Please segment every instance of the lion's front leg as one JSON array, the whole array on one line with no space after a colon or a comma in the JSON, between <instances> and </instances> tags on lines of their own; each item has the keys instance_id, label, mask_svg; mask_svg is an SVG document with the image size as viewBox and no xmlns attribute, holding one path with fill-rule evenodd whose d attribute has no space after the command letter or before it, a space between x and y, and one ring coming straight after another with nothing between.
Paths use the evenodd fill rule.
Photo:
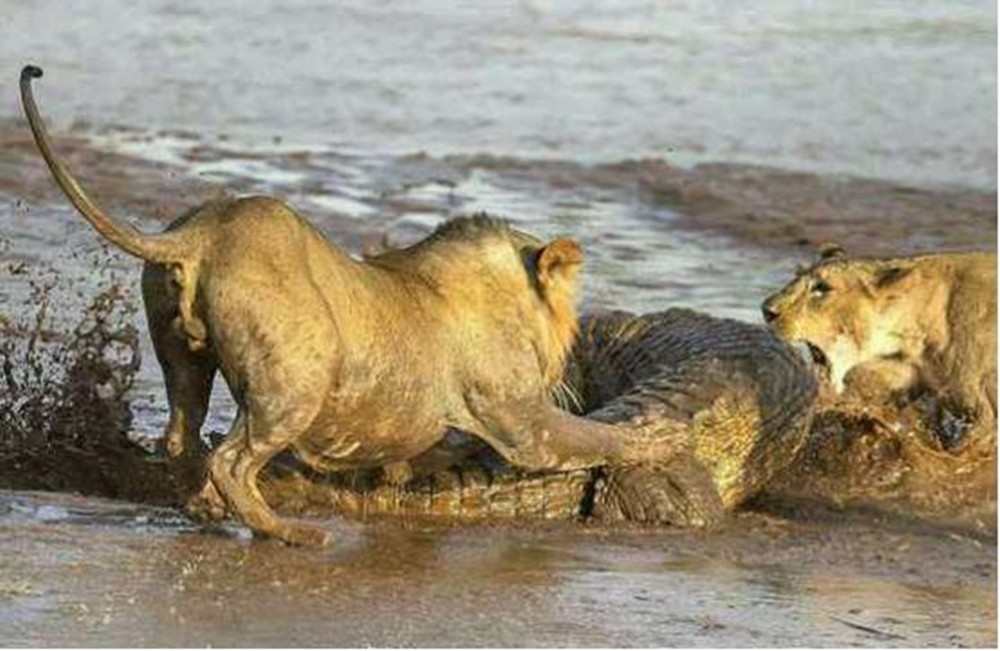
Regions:
<instances>
[{"instance_id":1,"label":"lion's front leg","mask_svg":"<svg viewBox=\"0 0 1000 651\"><path fill-rule=\"evenodd\" d=\"M203 488L187 505L188 512L197 519L216 520L231 511L257 535L276 538L291 544L323 546L330 541L331 534L319 527L291 521L278 517L266 503L258 487L258 474L270 460L300 434L302 427L294 414L279 420L269 419L267 412L254 414L251 408L241 405L230 432L224 441L212 454L208 463L208 471Z\"/></svg>"}]
</instances>

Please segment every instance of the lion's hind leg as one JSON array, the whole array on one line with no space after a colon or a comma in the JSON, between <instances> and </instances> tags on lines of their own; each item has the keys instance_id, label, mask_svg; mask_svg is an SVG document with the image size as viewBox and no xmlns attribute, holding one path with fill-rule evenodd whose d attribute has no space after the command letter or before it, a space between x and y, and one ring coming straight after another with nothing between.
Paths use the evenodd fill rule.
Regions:
<instances>
[{"instance_id":1,"label":"lion's hind leg","mask_svg":"<svg viewBox=\"0 0 1000 651\"><path fill-rule=\"evenodd\" d=\"M169 459L201 459L204 455L205 447L201 439L201 428L207 416L213 382L218 366L217 361L211 351L191 352L181 337L174 335L166 338L156 349L164 375L170 411L170 418L163 444Z\"/></svg>"},{"instance_id":2,"label":"lion's hind leg","mask_svg":"<svg viewBox=\"0 0 1000 651\"><path fill-rule=\"evenodd\" d=\"M193 515L203 515L211 519L219 519L226 506L258 535L277 538L290 544L320 546L330 542L330 533L320 528L279 518L267 504L260 492L257 483L258 474L274 456L283 450L303 432L305 427L296 427L294 416L282 422L269 422L265 414L256 413L241 406L233 427L223 443L212 453L208 465L208 475L203 489L188 506Z\"/></svg>"}]
</instances>

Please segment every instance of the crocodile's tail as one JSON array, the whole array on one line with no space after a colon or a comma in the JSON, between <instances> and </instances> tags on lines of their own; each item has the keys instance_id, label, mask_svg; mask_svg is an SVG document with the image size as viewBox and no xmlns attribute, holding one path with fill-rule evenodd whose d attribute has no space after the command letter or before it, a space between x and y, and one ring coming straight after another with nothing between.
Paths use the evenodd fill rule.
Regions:
<instances>
[{"instance_id":1,"label":"crocodile's tail","mask_svg":"<svg viewBox=\"0 0 1000 651\"><path fill-rule=\"evenodd\" d=\"M330 477L325 483L306 479L297 473L265 481L264 490L269 501L292 511L331 510L345 517L368 520L387 517L418 520L442 518L465 521L552 520L571 520L589 515L590 503L587 499L596 479L592 471L582 470L560 473L527 473L507 468L496 474L481 468L442 470L429 476L412 480L401 486L349 476Z\"/></svg>"},{"instance_id":2,"label":"crocodile's tail","mask_svg":"<svg viewBox=\"0 0 1000 651\"><path fill-rule=\"evenodd\" d=\"M20 87L23 106L36 143L44 159L60 187L75 207L99 233L115 245L131 255L156 263L178 262L189 256L189 248L184 241L183 234L169 233L152 236L141 233L133 227L108 215L91 199L57 157L34 100L31 87L32 79L42 77L43 71L38 67L29 64L23 68L20 78Z\"/></svg>"}]
</instances>

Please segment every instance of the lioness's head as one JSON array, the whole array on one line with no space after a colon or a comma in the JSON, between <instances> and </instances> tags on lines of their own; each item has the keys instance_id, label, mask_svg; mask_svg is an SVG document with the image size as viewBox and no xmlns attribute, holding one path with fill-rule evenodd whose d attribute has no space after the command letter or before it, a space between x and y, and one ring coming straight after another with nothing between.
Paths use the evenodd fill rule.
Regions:
<instances>
[{"instance_id":1,"label":"lioness's head","mask_svg":"<svg viewBox=\"0 0 1000 651\"><path fill-rule=\"evenodd\" d=\"M409 247L396 248L386 240L382 245L382 252L367 251L364 256L368 263L379 266L405 267L428 280L457 307L463 307L465 321L488 321L510 349L528 345L537 358L547 385L551 388L561 380L566 356L574 343L578 329L576 306L579 290L579 276L584 257L581 247L569 238L557 238L547 243L512 227L507 222L482 213L469 217L454 218L440 225L432 235Z\"/></svg>"},{"instance_id":2,"label":"lioness's head","mask_svg":"<svg viewBox=\"0 0 1000 651\"><path fill-rule=\"evenodd\" d=\"M780 337L790 342L799 341L806 343L815 361L827 370L831 383L838 392L843 389L844 376L855 366L880 358L891 358L903 353L906 312L906 279L913 269L906 259L872 260L849 259L839 247L831 245L821 250L819 260L798 272L795 278L782 289L765 300L762 307L764 319Z\"/></svg>"}]
</instances>

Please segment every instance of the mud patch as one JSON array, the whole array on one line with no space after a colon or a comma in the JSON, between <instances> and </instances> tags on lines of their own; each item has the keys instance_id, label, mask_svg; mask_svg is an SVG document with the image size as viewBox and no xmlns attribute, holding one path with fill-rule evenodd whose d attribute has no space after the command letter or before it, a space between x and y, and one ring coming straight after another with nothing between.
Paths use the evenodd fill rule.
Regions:
<instances>
[{"instance_id":1,"label":"mud patch","mask_svg":"<svg viewBox=\"0 0 1000 651\"><path fill-rule=\"evenodd\" d=\"M105 258L93 263L92 278L97 278L98 292L88 298L77 291L74 296L83 301L79 321L66 327L66 313L60 314L73 290L65 285L66 279L50 268L32 266L20 261L4 264L5 274L26 276L28 309L0 315L0 469L0 486L5 488L64 491L158 503L169 502L167 477L150 462L150 453L128 438L133 419L127 395L139 366L138 332L132 322L136 307L127 301Z\"/></svg>"},{"instance_id":2,"label":"mud patch","mask_svg":"<svg viewBox=\"0 0 1000 651\"><path fill-rule=\"evenodd\" d=\"M995 449L982 449L972 445L948 450L948 425L940 419L941 408L930 395L901 404L860 403L850 400L827 400L821 404L812 426L809 441L799 460L773 481L751 506L787 516L810 517L817 509L852 509L869 510L906 518L918 518L981 533L995 540L997 533L997 470Z\"/></svg>"},{"instance_id":3,"label":"mud patch","mask_svg":"<svg viewBox=\"0 0 1000 651\"><path fill-rule=\"evenodd\" d=\"M85 645L96 646L453 646L782 646L790 643L817 646L992 646L996 644L996 545L941 530L853 514L813 523L799 523L757 514L742 515L711 536L699 532L611 530L564 523L517 527L328 523L336 542L327 550L294 549L225 532L222 536L196 535L162 509L54 494L0 493L0 632L11 646Z\"/></svg>"},{"instance_id":4,"label":"mud patch","mask_svg":"<svg viewBox=\"0 0 1000 651\"><path fill-rule=\"evenodd\" d=\"M955 188L924 189L881 181L843 176L818 175L750 165L713 163L699 165L690 170L673 167L658 161L646 161L637 170L642 186L659 199L676 208L685 227L725 232L748 244L782 250L805 247L811 250L825 242L837 242L853 255L885 256L944 247L962 250L997 250L997 193Z\"/></svg>"}]
</instances>

